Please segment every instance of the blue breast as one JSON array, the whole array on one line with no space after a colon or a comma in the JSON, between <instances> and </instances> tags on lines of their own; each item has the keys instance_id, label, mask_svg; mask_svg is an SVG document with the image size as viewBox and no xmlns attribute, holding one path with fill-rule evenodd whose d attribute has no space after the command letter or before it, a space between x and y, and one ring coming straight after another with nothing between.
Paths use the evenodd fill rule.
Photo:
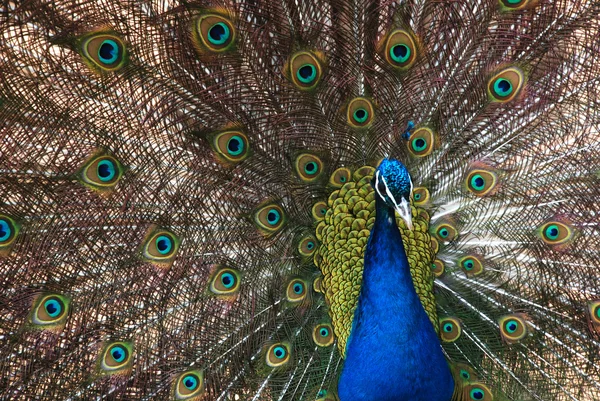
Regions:
<instances>
[{"instance_id":1,"label":"blue breast","mask_svg":"<svg viewBox=\"0 0 600 401\"><path fill-rule=\"evenodd\" d=\"M393 210L377 197L376 204L376 219L365 254L363 280L357 308L355 312L352 331L346 349L346 358L338 386L340 401L374 401L400 400L421 401L448 401L452 398L454 382L435 331L418 298L411 279L409 267L399 231L395 222Z\"/></svg>"}]
</instances>

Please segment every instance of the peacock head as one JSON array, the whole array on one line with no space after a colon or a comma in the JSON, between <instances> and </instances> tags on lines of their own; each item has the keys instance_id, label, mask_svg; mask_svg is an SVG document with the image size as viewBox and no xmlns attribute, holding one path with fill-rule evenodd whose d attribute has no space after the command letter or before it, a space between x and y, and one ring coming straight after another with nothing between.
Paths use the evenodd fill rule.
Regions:
<instances>
[{"instance_id":1,"label":"peacock head","mask_svg":"<svg viewBox=\"0 0 600 401\"><path fill-rule=\"evenodd\" d=\"M376 194L390 207L394 208L406 223L407 227L411 230L413 229L410 203L410 199L412 195L413 185L408 171L404 165L399 161L392 159L384 159L378 167L373 178L372 184L375 189Z\"/></svg>"}]
</instances>

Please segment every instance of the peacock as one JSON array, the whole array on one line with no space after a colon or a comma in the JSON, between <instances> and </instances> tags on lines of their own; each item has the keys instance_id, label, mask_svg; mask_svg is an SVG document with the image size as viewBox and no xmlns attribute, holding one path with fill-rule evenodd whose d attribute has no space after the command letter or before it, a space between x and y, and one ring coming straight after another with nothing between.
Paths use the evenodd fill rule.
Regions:
<instances>
[{"instance_id":1,"label":"peacock","mask_svg":"<svg viewBox=\"0 0 600 401\"><path fill-rule=\"evenodd\" d=\"M0 3L0 375L1 400L432 401L600 401L600 1L593 0L59 0L7 0Z\"/></svg>"}]
</instances>

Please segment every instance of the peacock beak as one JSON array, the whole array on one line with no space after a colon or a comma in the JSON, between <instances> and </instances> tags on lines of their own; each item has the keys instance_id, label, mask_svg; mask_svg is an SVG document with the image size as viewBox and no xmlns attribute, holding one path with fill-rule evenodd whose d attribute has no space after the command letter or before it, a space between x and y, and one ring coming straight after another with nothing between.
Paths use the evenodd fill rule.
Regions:
<instances>
[{"instance_id":1,"label":"peacock beak","mask_svg":"<svg viewBox=\"0 0 600 401\"><path fill-rule=\"evenodd\" d=\"M408 229L412 231L413 227L412 220L412 216L411 209L409 201L403 198L402 198L399 204L395 204L395 209L403 220L404 220Z\"/></svg>"}]
</instances>

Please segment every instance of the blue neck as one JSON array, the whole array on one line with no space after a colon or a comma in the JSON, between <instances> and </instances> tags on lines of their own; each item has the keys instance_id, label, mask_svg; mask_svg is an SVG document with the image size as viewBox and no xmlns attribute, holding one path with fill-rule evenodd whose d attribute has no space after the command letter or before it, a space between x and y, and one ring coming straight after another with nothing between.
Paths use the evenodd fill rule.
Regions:
<instances>
[{"instance_id":1,"label":"blue neck","mask_svg":"<svg viewBox=\"0 0 600 401\"><path fill-rule=\"evenodd\" d=\"M395 222L394 211L376 196L376 218L365 253L363 279L352 330L346 349L346 357L337 390L341 401L393 400L430 401L449 401L453 395L454 383L436 333L416 293L410 273L410 269L398 227Z\"/></svg>"}]
</instances>

